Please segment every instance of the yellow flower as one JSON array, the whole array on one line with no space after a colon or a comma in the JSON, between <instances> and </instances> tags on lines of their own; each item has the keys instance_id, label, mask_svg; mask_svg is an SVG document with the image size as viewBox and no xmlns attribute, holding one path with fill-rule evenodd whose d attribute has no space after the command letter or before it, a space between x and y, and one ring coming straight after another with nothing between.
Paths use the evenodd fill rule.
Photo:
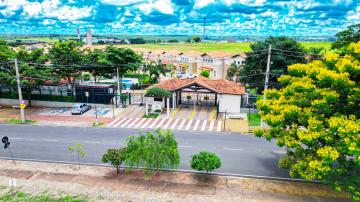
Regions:
<instances>
[{"instance_id":1,"label":"yellow flower","mask_svg":"<svg viewBox=\"0 0 360 202\"><path fill-rule=\"evenodd\" d=\"M338 60L339 56L339 54L335 53L326 52L324 56L326 61L331 61L329 62L334 61Z\"/></svg>"}]
</instances>

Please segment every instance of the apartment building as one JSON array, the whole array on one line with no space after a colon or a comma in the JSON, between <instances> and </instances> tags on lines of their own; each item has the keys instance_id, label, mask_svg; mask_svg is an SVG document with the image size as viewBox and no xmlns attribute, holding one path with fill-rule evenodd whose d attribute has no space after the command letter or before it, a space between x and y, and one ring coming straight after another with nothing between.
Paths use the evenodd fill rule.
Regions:
<instances>
[{"instance_id":1,"label":"apartment building","mask_svg":"<svg viewBox=\"0 0 360 202\"><path fill-rule=\"evenodd\" d=\"M136 49L137 52L143 55L145 61L160 62L166 65L173 65L173 70L179 72L184 72L199 75L201 71L206 70L210 71L210 78L217 79L226 79L226 74L232 63L233 64L240 65L244 64L246 57L245 53L233 54L219 51L209 52L205 53L196 51L187 51L183 52L175 50L165 51L155 50L157 51L149 51L142 49Z\"/></svg>"}]
</instances>

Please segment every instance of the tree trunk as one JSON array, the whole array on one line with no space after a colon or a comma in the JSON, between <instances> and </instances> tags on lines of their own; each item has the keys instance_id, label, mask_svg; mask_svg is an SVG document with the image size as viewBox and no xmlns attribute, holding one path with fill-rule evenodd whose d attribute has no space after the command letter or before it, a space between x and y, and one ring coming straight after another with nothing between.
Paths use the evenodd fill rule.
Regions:
<instances>
[{"instance_id":1,"label":"tree trunk","mask_svg":"<svg viewBox=\"0 0 360 202\"><path fill-rule=\"evenodd\" d=\"M32 92L31 88L28 87L27 89L28 99L28 107L31 107L31 101L32 99L31 94L31 90Z\"/></svg>"},{"instance_id":2,"label":"tree trunk","mask_svg":"<svg viewBox=\"0 0 360 202\"><path fill-rule=\"evenodd\" d=\"M119 166L116 166L117 172L118 175L119 173Z\"/></svg>"}]
</instances>

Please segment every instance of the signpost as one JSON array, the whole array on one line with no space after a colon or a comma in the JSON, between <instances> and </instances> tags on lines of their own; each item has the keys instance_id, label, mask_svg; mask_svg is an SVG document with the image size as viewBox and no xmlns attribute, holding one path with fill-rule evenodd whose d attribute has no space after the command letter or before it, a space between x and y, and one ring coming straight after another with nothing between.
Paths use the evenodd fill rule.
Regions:
<instances>
[{"instance_id":1,"label":"signpost","mask_svg":"<svg viewBox=\"0 0 360 202\"><path fill-rule=\"evenodd\" d=\"M12 151L11 153L9 138L6 136L5 135L2 139L2 143L4 144L4 149L8 149L8 150L15 165L16 165L16 163L13 156Z\"/></svg>"},{"instance_id":2,"label":"signpost","mask_svg":"<svg viewBox=\"0 0 360 202\"><path fill-rule=\"evenodd\" d=\"M86 90L85 95L87 99L87 105L89 102L88 101L89 95L89 91L88 93Z\"/></svg>"}]
</instances>

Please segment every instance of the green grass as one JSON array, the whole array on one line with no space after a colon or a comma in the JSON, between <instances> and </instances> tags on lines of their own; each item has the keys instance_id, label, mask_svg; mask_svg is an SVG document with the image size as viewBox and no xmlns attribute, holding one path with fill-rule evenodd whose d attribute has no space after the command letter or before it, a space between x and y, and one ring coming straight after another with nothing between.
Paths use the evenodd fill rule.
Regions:
<instances>
[{"instance_id":1,"label":"green grass","mask_svg":"<svg viewBox=\"0 0 360 202\"><path fill-rule=\"evenodd\" d=\"M221 43L207 42L209 43L187 44L143 44L135 45L137 44L131 45L115 45L119 47L142 48L150 50L168 50L189 51L209 52L212 51L220 51L232 53L239 53L243 52L250 51L250 42L243 42L235 43L237 42L229 43ZM331 46L331 42L300 42L305 48L316 47L316 48L321 47L326 48L324 49L329 50Z\"/></svg>"},{"instance_id":2,"label":"green grass","mask_svg":"<svg viewBox=\"0 0 360 202\"><path fill-rule=\"evenodd\" d=\"M94 127L98 127L103 125L106 123L101 122L95 123L97 122L93 122L92 126Z\"/></svg>"},{"instance_id":3,"label":"green grass","mask_svg":"<svg viewBox=\"0 0 360 202\"><path fill-rule=\"evenodd\" d=\"M13 196L10 191L2 195L0 195L0 201L3 202L84 202L87 200L79 198L71 196L55 197L53 197L46 193L38 195L32 195L27 193L21 192L17 192L17 190Z\"/></svg>"},{"instance_id":4,"label":"green grass","mask_svg":"<svg viewBox=\"0 0 360 202\"><path fill-rule=\"evenodd\" d=\"M23 124L22 121L18 119L9 119L5 121L5 123L12 124ZM37 121L31 120L25 120L25 123L24 124L32 124L36 122Z\"/></svg>"},{"instance_id":5,"label":"green grass","mask_svg":"<svg viewBox=\"0 0 360 202\"><path fill-rule=\"evenodd\" d=\"M146 115L144 114L142 118L156 118L160 115L158 114L150 114Z\"/></svg>"},{"instance_id":6,"label":"green grass","mask_svg":"<svg viewBox=\"0 0 360 202\"><path fill-rule=\"evenodd\" d=\"M250 113L250 115L248 114L249 127L250 126L260 126L261 118L258 113Z\"/></svg>"}]
</instances>

